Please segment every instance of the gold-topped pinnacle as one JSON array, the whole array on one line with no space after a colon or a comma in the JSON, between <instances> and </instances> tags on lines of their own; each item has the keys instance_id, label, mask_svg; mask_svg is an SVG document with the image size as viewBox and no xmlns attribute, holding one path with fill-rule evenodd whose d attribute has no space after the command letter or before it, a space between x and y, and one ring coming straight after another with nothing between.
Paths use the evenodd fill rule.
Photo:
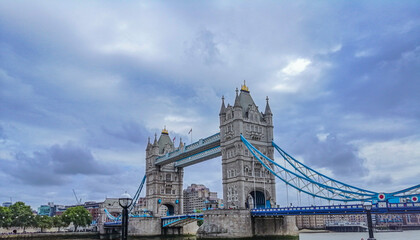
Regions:
<instances>
[{"instance_id":1,"label":"gold-topped pinnacle","mask_svg":"<svg viewBox=\"0 0 420 240\"><path fill-rule=\"evenodd\" d=\"M164 126L164 128L161 133L164 134L168 134L168 129L167 131L166 126Z\"/></svg>"},{"instance_id":2,"label":"gold-topped pinnacle","mask_svg":"<svg viewBox=\"0 0 420 240\"><path fill-rule=\"evenodd\" d=\"M249 92L249 89L246 85L246 83L244 79L244 83L245 84L241 85L241 91L244 91Z\"/></svg>"}]
</instances>

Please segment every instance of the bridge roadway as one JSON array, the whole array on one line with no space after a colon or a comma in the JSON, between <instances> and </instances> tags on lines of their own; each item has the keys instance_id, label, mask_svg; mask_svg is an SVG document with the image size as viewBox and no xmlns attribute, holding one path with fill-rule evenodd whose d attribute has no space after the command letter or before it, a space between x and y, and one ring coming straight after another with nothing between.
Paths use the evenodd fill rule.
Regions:
<instances>
[{"instance_id":1,"label":"bridge roadway","mask_svg":"<svg viewBox=\"0 0 420 240\"><path fill-rule=\"evenodd\" d=\"M355 214L365 214L366 212L362 204L354 204L350 205L333 205L323 206L293 207L277 208L255 209L251 209L251 216L272 216L295 215L332 215ZM397 214L406 213L420 213L420 203L380 203L376 204L373 204L371 212L375 214L380 214L393 213Z\"/></svg>"},{"instance_id":2,"label":"bridge roadway","mask_svg":"<svg viewBox=\"0 0 420 240\"><path fill-rule=\"evenodd\" d=\"M315 206L296 207L274 208L253 209L249 211L252 217L269 217L293 215L336 215L359 214L365 214L366 212L362 204L350 204L348 205L337 205ZM420 203L379 203L377 204L373 204L371 212L375 214L385 214L420 213ZM164 217L161 218L162 227L176 227L183 226L191 222L199 220L203 220L204 213L198 213L194 214L190 214L176 215ZM121 227L121 221L115 221L113 222L108 222L104 223L104 227Z\"/></svg>"},{"instance_id":3,"label":"bridge roadway","mask_svg":"<svg viewBox=\"0 0 420 240\"><path fill-rule=\"evenodd\" d=\"M162 227L167 227L182 226L195 221L199 220L203 220L203 213L196 213L194 214L190 214L178 215L163 217L161 219L162 223Z\"/></svg>"},{"instance_id":4,"label":"bridge roadway","mask_svg":"<svg viewBox=\"0 0 420 240\"><path fill-rule=\"evenodd\" d=\"M221 156L220 141L220 132L213 135L203 139L201 139L189 145L187 145L182 148L166 154L157 158L155 164L158 165L164 165L175 162L175 167L184 167L192 165L216 157Z\"/></svg>"}]
</instances>

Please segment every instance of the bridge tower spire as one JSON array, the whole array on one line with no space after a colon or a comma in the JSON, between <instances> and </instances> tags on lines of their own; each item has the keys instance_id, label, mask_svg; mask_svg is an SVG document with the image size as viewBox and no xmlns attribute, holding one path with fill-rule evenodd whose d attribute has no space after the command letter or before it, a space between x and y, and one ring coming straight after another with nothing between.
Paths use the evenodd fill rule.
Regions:
<instances>
[{"instance_id":1,"label":"bridge tower spire","mask_svg":"<svg viewBox=\"0 0 420 240\"><path fill-rule=\"evenodd\" d=\"M157 157L164 155L175 150L174 144L170 138L168 130L165 127L162 131L158 141L156 133L153 145L149 143L146 149L146 174L147 178L146 185L146 206L148 210L151 210L154 216L163 216L183 213L183 203L182 199L183 189L183 168L175 167L175 163L167 164L163 166L155 165Z\"/></svg>"},{"instance_id":2,"label":"bridge tower spire","mask_svg":"<svg viewBox=\"0 0 420 240\"><path fill-rule=\"evenodd\" d=\"M221 149L222 154L223 186L223 196L225 208L230 209L242 209L254 207L270 207L276 205L275 179L253 156L242 142L240 136L242 135L267 156L274 160L274 149L271 143L273 139L273 132L272 115L268 102L268 97L265 113L259 112L258 107L254 102L250 94L249 88L244 83L241 87L240 93L236 88L236 95L233 107L228 104L223 110L224 102L222 100L222 110L219 115L220 119Z\"/></svg>"}]
</instances>

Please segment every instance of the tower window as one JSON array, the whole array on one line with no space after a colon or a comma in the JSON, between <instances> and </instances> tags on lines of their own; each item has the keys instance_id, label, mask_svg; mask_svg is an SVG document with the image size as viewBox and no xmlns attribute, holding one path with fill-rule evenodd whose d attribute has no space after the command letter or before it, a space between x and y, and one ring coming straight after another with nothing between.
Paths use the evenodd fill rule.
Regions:
<instances>
[{"instance_id":1,"label":"tower window","mask_svg":"<svg viewBox=\"0 0 420 240\"><path fill-rule=\"evenodd\" d=\"M166 174L166 181L172 181L172 177L171 174Z\"/></svg>"}]
</instances>

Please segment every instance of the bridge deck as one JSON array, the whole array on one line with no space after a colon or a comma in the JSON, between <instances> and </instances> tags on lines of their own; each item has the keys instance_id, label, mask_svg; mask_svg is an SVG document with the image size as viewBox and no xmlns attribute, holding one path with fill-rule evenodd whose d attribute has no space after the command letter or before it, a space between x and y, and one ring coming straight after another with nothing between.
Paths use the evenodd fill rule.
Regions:
<instances>
[{"instance_id":1,"label":"bridge deck","mask_svg":"<svg viewBox=\"0 0 420 240\"><path fill-rule=\"evenodd\" d=\"M218 133L203 139L198 140L198 141L184 147L184 148L176 150L165 155L161 156L156 159L156 165L163 165L179 161L178 167L182 167L191 165L195 163L203 161L218 156L218 155L214 149L220 146L220 133ZM209 155L208 151L213 150L213 154ZM195 157L194 161L189 158L196 156ZM207 153L201 155L201 157L198 156L202 153ZM218 151L220 153L220 147Z\"/></svg>"},{"instance_id":2,"label":"bridge deck","mask_svg":"<svg viewBox=\"0 0 420 240\"><path fill-rule=\"evenodd\" d=\"M170 216L161 218L162 223L162 227L167 227L182 226L197 220L203 220L203 215L202 213L199 213L195 214L187 214Z\"/></svg>"},{"instance_id":3,"label":"bridge deck","mask_svg":"<svg viewBox=\"0 0 420 240\"><path fill-rule=\"evenodd\" d=\"M343 205L321 206L299 207L274 208L260 209L251 209L251 216L266 216L289 215L317 215L350 214L365 214L366 212L362 204L356 204L352 205ZM376 204L372 205L372 209L371 212L376 214L385 213L420 213L420 203L398 203L396 204L390 204L383 206Z\"/></svg>"}]
</instances>

